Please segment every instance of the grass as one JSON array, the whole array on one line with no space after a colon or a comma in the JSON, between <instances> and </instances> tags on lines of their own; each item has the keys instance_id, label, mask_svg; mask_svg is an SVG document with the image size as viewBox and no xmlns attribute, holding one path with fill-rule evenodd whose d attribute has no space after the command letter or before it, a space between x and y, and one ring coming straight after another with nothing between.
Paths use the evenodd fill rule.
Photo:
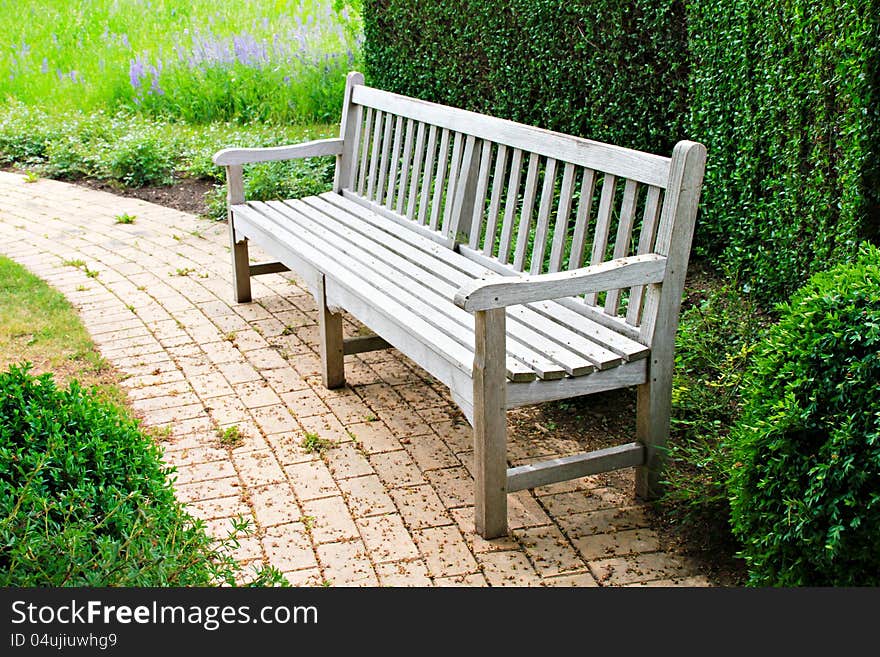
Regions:
<instances>
[{"instance_id":1,"label":"grass","mask_svg":"<svg viewBox=\"0 0 880 657\"><path fill-rule=\"evenodd\" d=\"M0 98L17 98L29 105L72 108L89 112L101 109L122 109L150 116L164 116L188 122L237 121L323 121L335 119L341 99L345 73L359 64L362 27L359 13L344 8L345 3L324 0L302 0L296 3L267 3L257 0L226 3L198 0L183 3L171 2L96 0L0 0L0 25L5 43L0 52Z\"/></svg>"},{"instance_id":2,"label":"grass","mask_svg":"<svg viewBox=\"0 0 880 657\"><path fill-rule=\"evenodd\" d=\"M313 453L322 454L328 449L332 448L335 444L333 441L320 437L317 433L306 431L299 445L308 453Z\"/></svg>"},{"instance_id":3,"label":"grass","mask_svg":"<svg viewBox=\"0 0 880 657\"><path fill-rule=\"evenodd\" d=\"M97 352L92 341L73 308L63 295L13 261L0 255L0 371L11 364L27 361L33 363L35 373L54 372L57 380L62 382L75 378L87 386L98 385L107 397L120 402L124 397L115 384L116 378L113 371Z\"/></svg>"},{"instance_id":4,"label":"grass","mask_svg":"<svg viewBox=\"0 0 880 657\"><path fill-rule=\"evenodd\" d=\"M115 216L115 224L134 224L136 217L135 215L130 215L126 213Z\"/></svg>"}]
</instances>

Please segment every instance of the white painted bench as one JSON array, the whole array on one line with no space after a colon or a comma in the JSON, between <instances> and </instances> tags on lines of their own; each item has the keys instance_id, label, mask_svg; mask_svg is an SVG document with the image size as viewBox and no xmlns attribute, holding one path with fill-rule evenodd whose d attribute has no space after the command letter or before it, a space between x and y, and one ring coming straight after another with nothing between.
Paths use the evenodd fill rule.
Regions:
<instances>
[{"instance_id":1,"label":"white painted bench","mask_svg":"<svg viewBox=\"0 0 880 657\"><path fill-rule=\"evenodd\" d=\"M655 495L663 446L669 430L674 339L705 162L705 147L695 142L679 141L669 158L556 133L366 87L360 73L348 75L339 138L277 148L221 150L213 161L226 167L236 301L251 301L249 276L291 269L306 283L318 302L324 384L331 388L344 385L343 355L394 346L443 383L474 428L475 530L486 538L507 533L507 493L619 468L637 467L637 496ZM630 386L639 386L635 441L615 447L508 469L506 450L506 409ZM333 191L308 198L270 202L246 202L243 192L243 163L329 155L337 156ZM343 339L340 309L346 310L376 333L375 337ZM249 264L247 241L253 241L278 262Z\"/></svg>"}]
</instances>

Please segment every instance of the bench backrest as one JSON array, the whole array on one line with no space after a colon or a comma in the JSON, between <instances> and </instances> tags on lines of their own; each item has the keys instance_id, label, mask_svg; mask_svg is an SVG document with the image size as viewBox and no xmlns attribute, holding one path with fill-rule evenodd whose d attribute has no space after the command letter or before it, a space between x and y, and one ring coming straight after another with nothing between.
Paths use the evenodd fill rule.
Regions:
<instances>
[{"instance_id":1,"label":"bench backrest","mask_svg":"<svg viewBox=\"0 0 880 657\"><path fill-rule=\"evenodd\" d=\"M656 253L668 257L669 271L663 285L616 290L565 300L569 306L650 346L664 297L672 294L676 318L687 264L706 150L699 144L681 141L670 158L562 134L468 111L431 103L364 86L361 74L350 74L342 120L344 151L338 163L335 190L503 274L526 272L532 274L569 270L635 254Z\"/></svg>"}]
</instances>

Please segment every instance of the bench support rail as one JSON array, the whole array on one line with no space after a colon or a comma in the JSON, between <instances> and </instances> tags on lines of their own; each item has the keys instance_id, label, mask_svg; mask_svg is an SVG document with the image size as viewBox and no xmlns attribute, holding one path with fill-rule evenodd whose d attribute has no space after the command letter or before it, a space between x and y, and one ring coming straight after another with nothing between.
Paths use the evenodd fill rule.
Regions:
<instances>
[{"instance_id":1,"label":"bench support rail","mask_svg":"<svg viewBox=\"0 0 880 657\"><path fill-rule=\"evenodd\" d=\"M343 349L344 355L350 355L373 351L384 350L393 348L394 347L378 335L371 335L367 336L361 336L343 339Z\"/></svg>"},{"instance_id":2,"label":"bench support rail","mask_svg":"<svg viewBox=\"0 0 880 657\"><path fill-rule=\"evenodd\" d=\"M513 492L614 470L644 465L645 459L645 447L639 443L630 443L599 450L553 459L508 469L507 474L507 492Z\"/></svg>"}]
</instances>

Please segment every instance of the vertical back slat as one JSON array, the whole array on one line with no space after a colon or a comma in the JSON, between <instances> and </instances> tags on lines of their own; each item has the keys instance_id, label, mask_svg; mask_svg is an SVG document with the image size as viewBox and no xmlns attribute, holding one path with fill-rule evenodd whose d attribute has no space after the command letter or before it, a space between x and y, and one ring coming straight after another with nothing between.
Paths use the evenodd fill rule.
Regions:
<instances>
[{"instance_id":1,"label":"vertical back slat","mask_svg":"<svg viewBox=\"0 0 880 657\"><path fill-rule=\"evenodd\" d=\"M643 255L651 252L653 248L661 206L660 202L662 190L658 187L650 186L647 193L641 231L637 248L637 255ZM626 321L629 325L637 326L640 320L644 294L644 286L634 286L630 292L630 300L627 308Z\"/></svg>"},{"instance_id":2,"label":"vertical back slat","mask_svg":"<svg viewBox=\"0 0 880 657\"><path fill-rule=\"evenodd\" d=\"M419 121L416 136L416 142L412 165L412 174L409 187L409 195L406 212L406 216L410 219L415 219L415 214L417 198L421 176L421 169L424 156L426 125Z\"/></svg>"},{"instance_id":3,"label":"vertical back slat","mask_svg":"<svg viewBox=\"0 0 880 657\"><path fill-rule=\"evenodd\" d=\"M437 163L436 176L434 184L433 194L429 226L432 230L437 230L440 218L440 209L443 197L449 154L449 143L450 131L446 128L442 129L439 151L437 158Z\"/></svg>"},{"instance_id":4,"label":"vertical back slat","mask_svg":"<svg viewBox=\"0 0 880 657\"><path fill-rule=\"evenodd\" d=\"M392 141L392 132L394 120L394 116L389 113L386 117L382 141L381 158L379 168L379 178L377 184L376 195L374 199L377 203L381 204L388 175L389 160ZM397 117L398 122L401 117Z\"/></svg>"},{"instance_id":5,"label":"vertical back slat","mask_svg":"<svg viewBox=\"0 0 880 657\"><path fill-rule=\"evenodd\" d=\"M487 218L486 236L484 241L483 252L485 256L492 256L493 252L504 182L504 173L506 165L507 155L507 146L500 144L497 151L493 176L493 184Z\"/></svg>"},{"instance_id":6,"label":"vertical back slat","mask_svg":"<svg viewBox=\"0 0 880 657\"><path fill-rule=\"evenodd\" d=\"M539 208L530 269L531 274L540 274L543 268L544 256L546 252L546 243L549 231L549 217L554 197L557 161L551 158L547 160Z\"/></svg>"},{"instance_id":7,"label":"vertical back slat","mask_svg":"<svg viewBox=\"0 0 880 657\"><path fill-rule=\"evenodd\" d=\"M346 173L340 172L337 191L342 188L349 189L356 188L359 162L359 146L361 141L363 110L362 106L357 105L352 108L350 119L353 124L351 127L346 126L346 130L350 135L345 142L351 144L349 153L347 157L351 159Z\"/></svg>"},{"instance_id":8,"label":"vertical back slat","mask_svg":"<svg viewBox=\"0 0 880 657\"><path fill-rule=\"evenodd\" d=\"M539 156L535 153L531 153L528 166L524 193L515 249L513 267L518 271L523 271L528 244L534 203L536 196L539 160Z\"/></svg>"},{"instance_id":9,"label":"vertical back slat","mask_svg":"<svg viewBox=\"0 0 880 657\"><path fill-rule=\"evenodd\" d=\"M377 110L375 116L371 152L371 156L369 175L367 185L367 198L371 200L374 199L375 190L377 179L377 172L379 164L381 147L381 138L383 122L386 117L382 111Z\"/></svg>"},{"instance_id":10,"label":"vertical back slat","mask_svg":"<svg viewBox=\"0 0 880 657\"><path fill-rule=\"evenodd\" d=\"M616 190L617 176L605 173L603 180L602 189L597 217L597 222L593 242L590 264L595 265L604 262L613 210L613 203ZM596 293L588 293L585 297L586 302L590 304L596 304Z\"/></svg>"},{"instance_id":11,"label":"vertical back slat","mask_svg":"<svg viewBox=\"0 0 880 657\"><path fill-rule=\"evenodd\" d=\"M469 134L465 140L458 178L455 188L453 206L449 218L444 224L443 230L447 237L451 238L459 243L464 243L472 232L478 174L480 165L480 156L477 152L477 139Z\"/></svg>"},{"instance_id":12,"label":"vertical back slat","mask_svg":"<svg viewBox=\"0 0 880 657\"><path fill-rule=\"evenodd\" d=\"M468 243L469 247L475 250L479 248L479 242L483 225L483 220L485 212L485 207L488 190L489 175L491 164L490 160L491 158L492 142L483 139L481 148L480 161L480 165L475 196L474 211L471 223L471 228Z\"/></svg>"},{"instance_id":13,"label":"vertical back slat","mask_svg":"<svg viewBox=\"0 0 880 657\"><path fill-rule=\"evenodd\" d=\"M409 176L413 145L414 120L408 118L407 121L401 166L400 182L397 194L396 213L403 214L405 202L407 198L407 185Z\"/></svg>"},{"instance_id":14,"label":"vertical back slat","mask_svg":"<svg viewBox=\"0 0 880 657\"><path fill-rule=\"evenodd\" d=\"M393 209L394 197L396 191L400 153L402 141L403 125L403 117L398 116L395 121L393 146L391 154L387 184L387 190L385 204L389 209Z\"/></svg>"},{"instance_id":15,"label":"vertical back slat","mask_svg":"<svg viewBox=\"0 0 880 657\"><path fill-rule=\"evenodd\" d=\"M367 174L371 132L373 124L373 108L367 106L366 111L366 117L364 121L363 132L363 143L361 149L361 157L358 174L357 192L360 196L364 194Z\"/></svg>"},{"instance_id":16,"label":"vertical back slat","mask_svg":"<svg viewBox=\"0 0 880 657\"><path fill-rule=\"evenodd\" d=\"M449 177L446 186L446 196L442 225L445 231L451 219L456 195L456 190L459 184L462 150L463 134L457 131L454 136ZM451 238L455 235L449 235Z\"/></svg>"},{"instance_id":17,"label":"vertical back slat","mask_svg":"<svg viewBox=\"0 0 880 657\"><path fill-rule=\"evenodd\" d=\"M632 233L638 197L638 182L627 178L625 185L620 215L613 253L613 259L623 258L628 254L632 240ZM607 291L604 310L607 315L617 315L620 298L620 288Z\"/></svg>"},{"instance_id":18,"label":"vertical back slat","mask_svg":"<svg viewBox=\"0 0 880 657\"><path fill-rule=\"evenodd\" d=\"M429 130L428 143L425 156L424 170L421 183L421 195L418 213L418 224L425 225L427 218L434 166L434 162L436 155L436 148L437 126L431 125Z\"/></svg>"},{"instance_id":19,"label":"vertical back slat","mask_svg":"<svg viewBox=\"0 0 880 657\"><path fill-rule=\"evenodd\" d=\"M590 213L592 205L596 180L595 171L591 169L585 169L582 176L581 192L576 214L575 227L569 261L569 270L580 268L583 260L586 236L590 220Z\"/></svg>"},{"instance_id":20,"label":"vertical back slat","mask_svg":"<svg viewBox=\"0 0 880 657\"><path fill-rule=\"evenodd\" d=\"M498 259L504 264L508 262L512 238L514 220L517 206L522 170L522 159L523 153L521 149L514 148L507 187L507 194L498 255Z\"/></svg>"},{"instance_id":21,"label":"vertical back slat","mask_svg":"<svg viewBox=\"0 0 880 657\"><path fill-rule=\"evenodd\" d=\"M548 272L556 272L561 271L567 238L574 186L574 164L566 163L564 170L557 213L554 228L554 233Z\"/></svg>"}]
</instances>

